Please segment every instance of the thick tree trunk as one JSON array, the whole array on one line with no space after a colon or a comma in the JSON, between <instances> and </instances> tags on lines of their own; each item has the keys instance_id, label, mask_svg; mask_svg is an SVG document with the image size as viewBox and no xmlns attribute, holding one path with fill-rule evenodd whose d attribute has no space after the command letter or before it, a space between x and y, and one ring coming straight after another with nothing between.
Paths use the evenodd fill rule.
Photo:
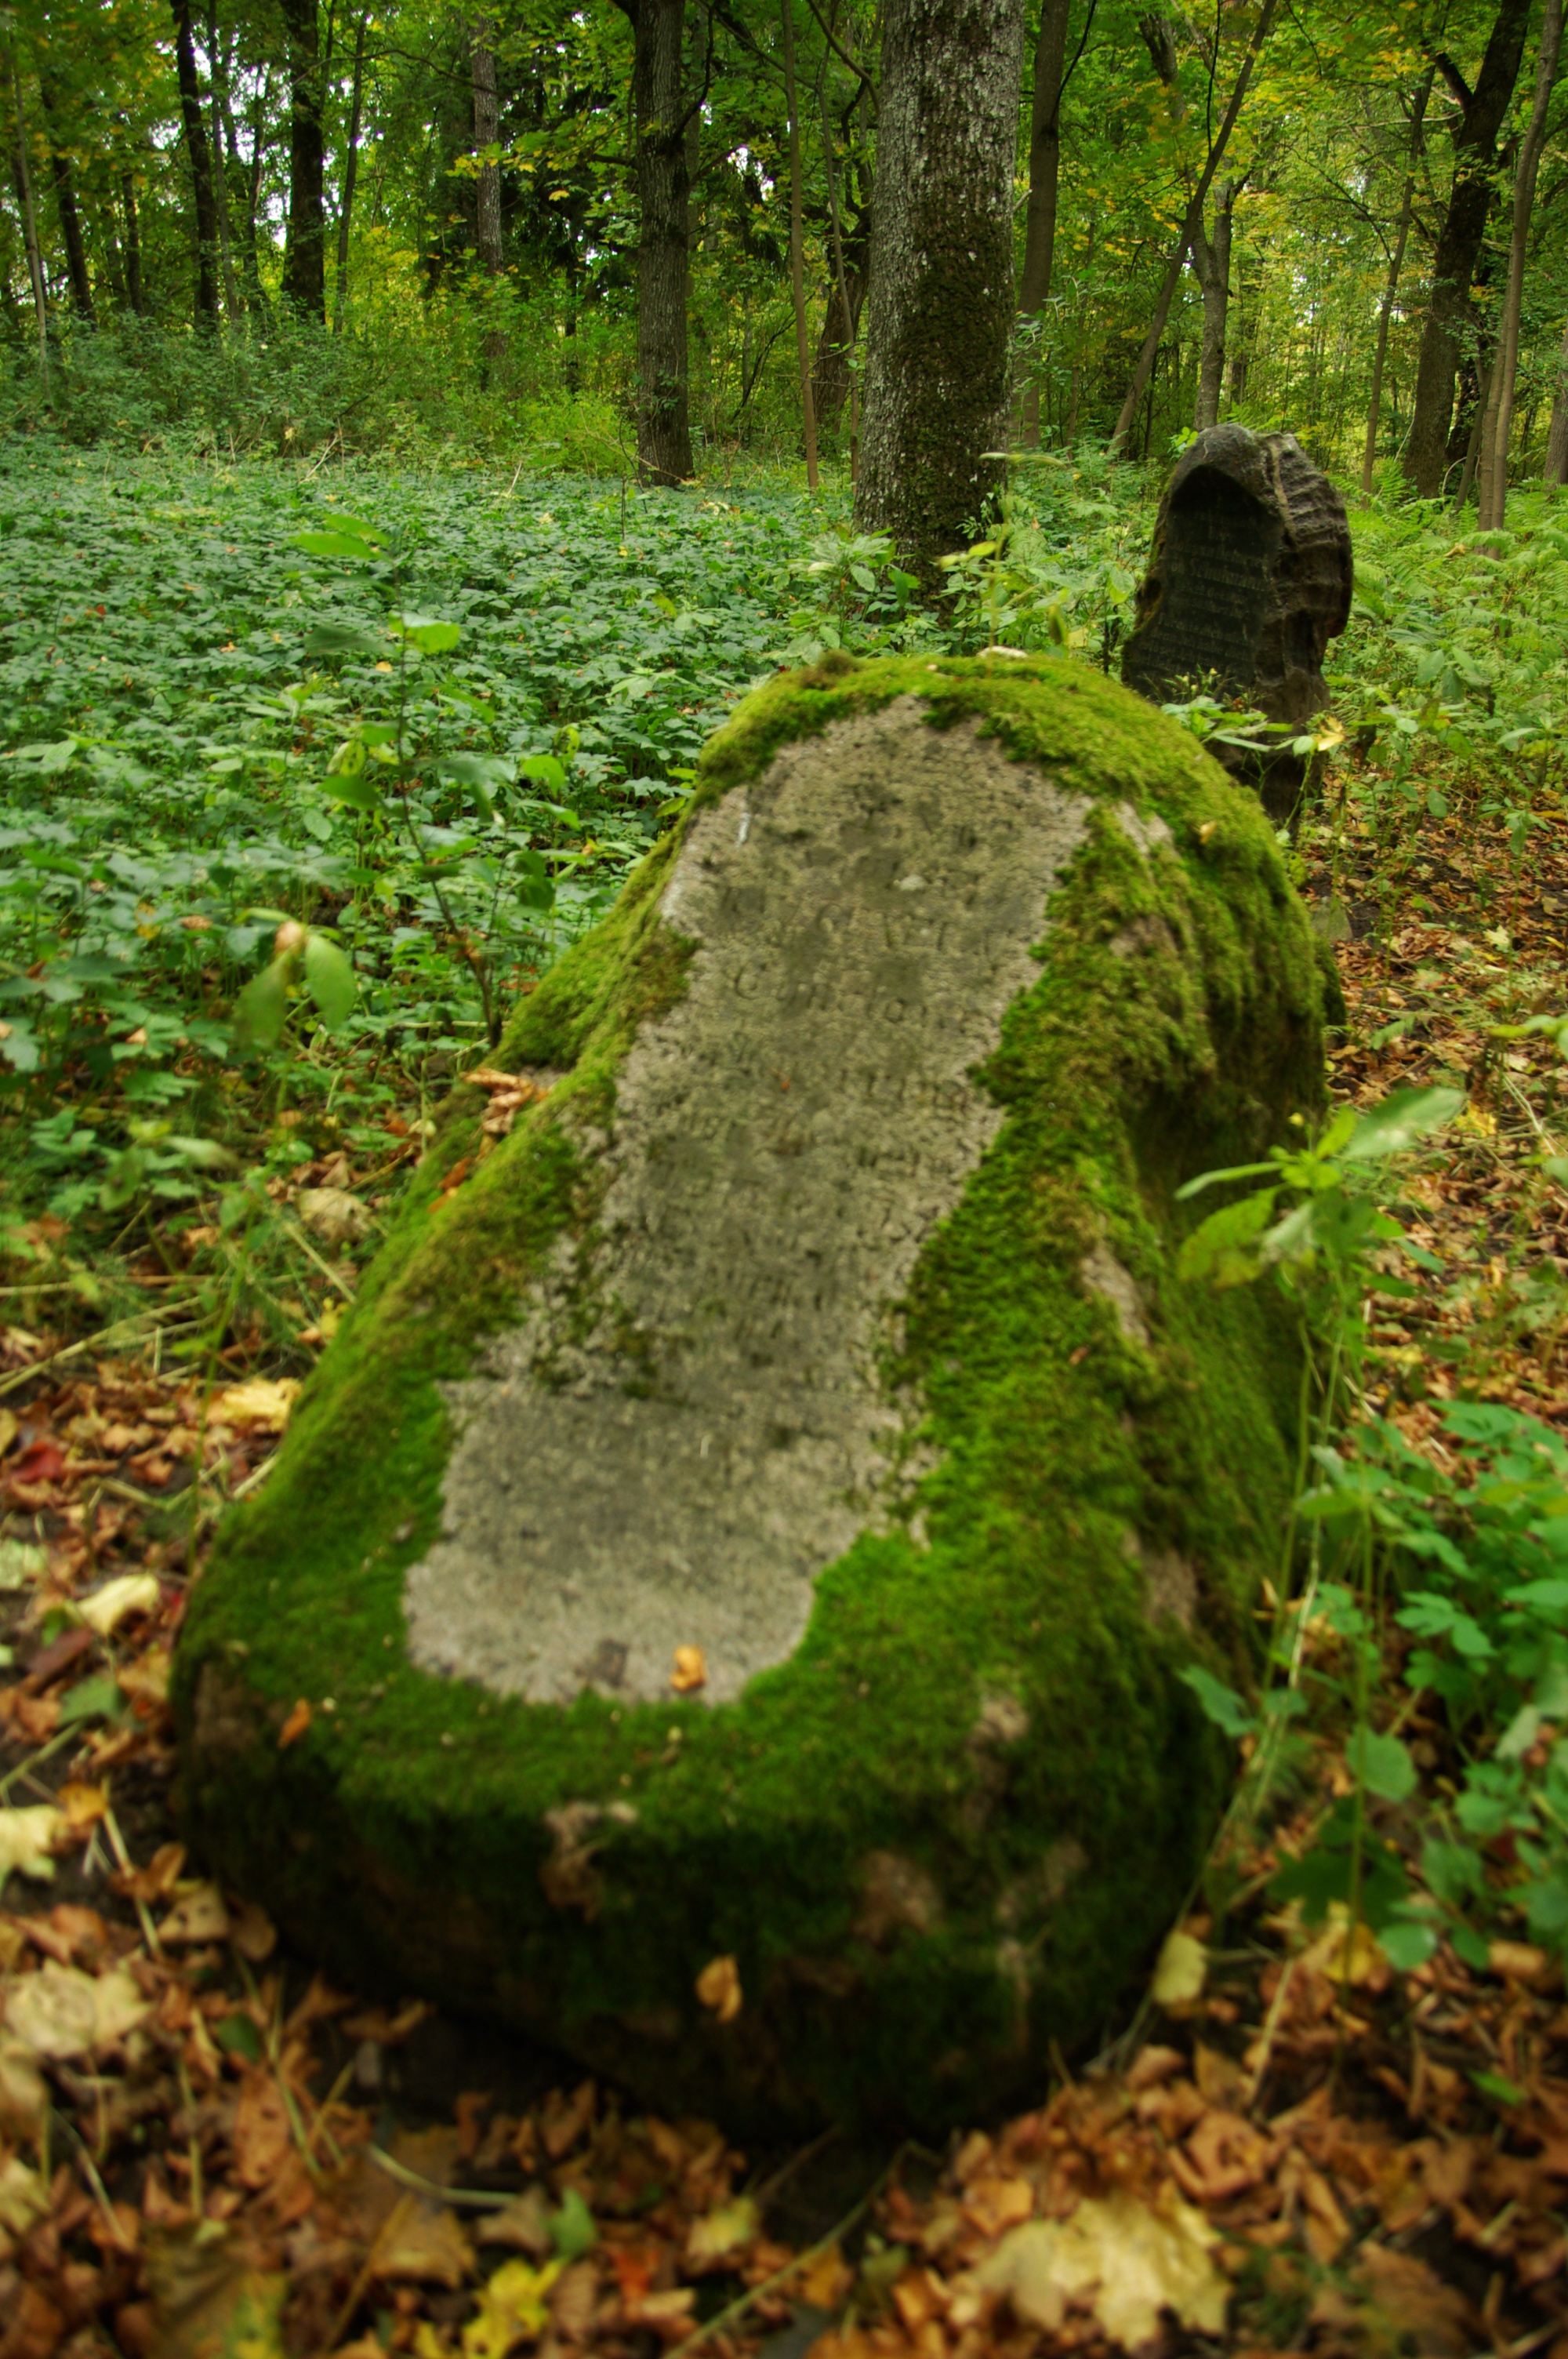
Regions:
<instances>
[{"instance_id":1,"label":"thick tree trunk","mask_svg":"<svg viewBox=\"0 0 1568 2359\"><path fill-rule=\"evenodd\" d=\"M1111 440L1112 451L1121 449L1151 380L1169 313L1195 228L1201 225L1208 190L1234 129L1256 61L1274 20L1279 0L1265 0L1232 91L1231 96L1188 207L1156 303L1153 317L1138 357Z\"/></svg>"},{"instance_id":2,"label":"thick tree trunk","mask_svg":"<svg viewBox=\"0 0 1568 2359\"><path fill-rule=\"evenodd\" d=\"M1562 38L1563 0L1544 0L1533 103L1516 171L1509 267L1481 446L1479 500L1480 520L1483 529L1500 528L1505 522L1509 455L1522 309L1522 292L1529 228Z\"/></svg>"},{"instance_id":3,"label":"thick tree trunk","mask_svg":"<svg viewBox=\"0 0 1568 2359\"><path fill-rule=\"evenodd\" d=\"M122 201L124 227L124 245L126 291L129 307L134 316L145 316L147 309L143 279L139 217L134 179L128 171L122 177Z\"/></svg>"},{"instance_id":4,"label":"thick tree trunk","mask_svg":"<svg viewBox=\"0 0 1568 2359\"><path fill-rule=\"evenodd\" d=\"M486 161L484 151L496 149L499 140L499 115L495 57L490 43L491 28L485 19L475 20L471 35L471 71L474 141L478 151L476 250L481 266L493 276L503 268L500 165L497 158Z\"/></svg>"},{"instance_id":5,"label":"thick tree trunk","mask_svg":"<svg viewBox=\"0 0 1568 2359\"><path fill-rule=\"evenodd\" d=\"M1549 430L1542 479L1551 486L1568 481L1568 322L1565 322L1559 359L1557 381Z\"/></svg>"},{"instance_id":6,"label":"thick tree trunk","mask_svg":"<svg viewBox=\"0 0 1568 2359\"><path fill-rule=\"evenodd\" d=\"M939 558L962 547L969 527L1003 477L990 452L1005 430L1013 300L1011 196L1022 77L1022 0L890 0L883 21L877 192L871 250L869 350L856 519L861 530L887 531L928 590L936 586Z\"/></svg>"},{"instance_id":7,"label":"thick tree trunk","mask_svg":"<svg viewBox=\"0 0 1568 2359\"><path fill-rule=\"evenodd\" d=\"M218 229L211 152L204 122L191 25L189 0L172 0L177 68L184 136L190 171L195 218L197 271L195 311L197 325L216 325L219 318L218 260Z\"/></svg>"},{"instance_id":8,"label":"thick tree trunk","mask_svg":"<svg viewBox=\"0 0 1568 2359\"><path fill-rule=\"evenodd\" d=\"M638 461L643 479L663 484L681 483L693 473L688 417L687 266L689 182L685 137L687 108L683 93L684 0L616 0L634 27L633 105L636 134L636 175L641 220L638 255Z\"/></svg>"},{"instance_id":9,"label":"thick tree trunk","mask_svg":"<svg viewBox=\"0 0 1568 2359\"><path fill-rule=\"evenodd\" d=\"M1217 423L1225 364L1233 212L1237 183L1227 179L1217 195L1212 238L1206 233L1201 217L1195 226L1192 240L1192 263L1203 297L1203 328L1198 385L1195 412L1195 429L1200 432Z\"/></svg>"},{"instance_id":10,"label":"thick tree trunk","mask_svg":"<svg viewBox=\"0 0 1568 2359\"><path fill-rule=\"evenodd\" d=\"M287 35L291 101L288 217L283 276L284 297L300 314L325 322L325 287L324 146L318 0L280 0Z\"/></svg>"},{"instance_id":11,"label":"thick tree trunk","mask_svg":"<svg viewBox=\"0 0 1568 2359\"><path fill-rule=\"evenodd\" d=\"M1037 314L1050 298L1057 215L1060 150L1059 115L1071 0L1044 0L1034 55L1024 254L1019 285L1018 311L1026 318ZM1022 440L1026 447L1036 447L1040 441L1039 376L1032 371L1024 388L1022 408Z\"/></svg>"},{"instance_id":12,"label":"thick tree trunk","mask_svg":"<svg viewBox=\"0 0 1568 2359\"><path fill-rule=\"evenodd\" d=\"M1405 445L1405 470L1411 486L1422 497L1436 497L1443 492L1462 332L1470 317L1470 291L1492 201L1498 139L1510 103L1524 46L1531 0L1501 0L1475 89L1472 92L1451 60L1440 56L1437 64L1459 106L1452 133L1455 154L1454 179L1433 257L1431 292L1420 349L1411 427Z\"/></svg>"}]
</instances>

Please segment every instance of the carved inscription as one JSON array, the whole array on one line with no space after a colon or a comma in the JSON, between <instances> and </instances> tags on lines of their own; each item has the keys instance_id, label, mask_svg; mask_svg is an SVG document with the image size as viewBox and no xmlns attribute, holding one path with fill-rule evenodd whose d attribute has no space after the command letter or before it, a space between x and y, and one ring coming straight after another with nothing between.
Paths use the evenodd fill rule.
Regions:
<instances>
[{"instance_id":1,"label":"carved inscription","mask_svg":"<svg viewBox=\"0 0 1568 2359\"><path fill-rule=\"evenodd\" d=\"M1087 807L964 725L940 733L909 700L784 748L763 778L697 818L663 898L663 919L695 944L685 997L641 1035L620 1076L601 1216L592 1237L562 1249L517 1330L492 1344L480 1373L448 1389L458 1431L445 1486L445 1535L406 1581L409 1646L415 1662L538 1701L566 1700L587 1685L632 1699L666 1693L677 1645L704 1649L707 1701L722 1701L799 1644L817 1575L885 1512L900 1451L901 1415L879 1386L879 1356L922 1244L953 1207L1002 1118L973 1071L996 1048L1006 1006L1036 978L1050 895L1083 835Z\"/></svg>"}]
</instances>

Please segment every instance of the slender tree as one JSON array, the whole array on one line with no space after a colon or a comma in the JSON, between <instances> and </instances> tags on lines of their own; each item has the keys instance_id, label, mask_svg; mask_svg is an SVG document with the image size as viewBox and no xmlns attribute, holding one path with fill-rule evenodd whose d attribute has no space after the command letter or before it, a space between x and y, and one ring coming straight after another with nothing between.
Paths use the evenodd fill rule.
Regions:
<instances>
[{"instance_id":1,"label":"slender tree","mask_svg":"<svg viewBox=\"0 0 1568 2359\"><path fill-rule=\"evenodd\" d=\"M645 480L675 484L693 473L688 413L687 265L689 184L686 134L688 113L683 81L685 0L614 0L632 23L634 43L632 92L640 219L638 255L638 461Z\"/></svg>"},{"instance_id":2,"label":"slender tree","mask_svg":"<svg viewBox=\"0 0 1568 2359\"><path fill-rule=\"evenodd\" d=\"M22 215L30 283L34 300L40 369L47 390L49 376L48 317L46 290L27 147L27 136L21 80L13 43L8 55L14 106L15 134L15 175L19 206Z\"/></svg>"},{"instance_id":3,"label":"slender tree","mask_svg":"<svg viewBox=\"0 0 1568 2359\"><path fill-rule=\"evenodd\" d=\"M1157 300L1153 317L1133 368L1132 375L1112 436L1112 449L1121 449L1149 386L1172 304L1195 230L1201 226L1208 191L1232 135L1258 58L1271 27L1280 0L1264 0L1236 80L1225 114L1210 146L1206 160L1189 201Z\"/></svg>"},{"instance_id":4,"label":"slender tree","mask_svg":"<svg viewBox=\"0 0 1568 2359\"><path fill-rule=\"evenodd\" d=\"M65 255L73 309L80 319L92 324L96 319L85 244L78 205L72 163L60 136L59 96L48 74L40 71L38 78L43 121L47 135L57 212Z\"/></svg>"},{"instance_id":5,"label":"slender tree","mask_svg":"<svg viewBox=\"0 0 1568 2359\"><path fill-rule=\"evenodd\" d=\"M132 314L144 317L147 308L143 277L139 212L134 176L128 170L122 175L121 188L124 236L124 242L127 301Z\"/></svg>"},{"instance_id":6,"label":"slender tree","mask_svg":"<svg viewBox=\"0 0 1568 2359\"><path fill-rule=\"evenodd\" d=\"M1390 325L1411 222L1416 181L1416 166L1422 152L1424 118L1436 68L1429 66L1410 105L1410 163L1404 181L1400 212L1379 312L1364 447L1361 488L1364 502L1371 496Z\"/></svg>"},{"instance_id":7,"label":"slender tree","mask_svg":"<svg viewBox=\"0 0 1568 2359\"><path fill-rule=\"evenodd\" d=\"M470 50L474 141L478 152L476 247L481 265L493 276L503 269L500 163L497 152L499 142L499 109L492 28L485 18L478 18L471 27Z\"/></svg>"},{"instance_id":8,"label":"slender tree","mask_svg":"<svg viewBox=\"0 0 1568 2359\"><path fill-rule=\"evenodd\" d=\"M216 326L220 315L217 268L218 230L211 152L205 126L192 29L189 0L171 0L175 31L176 61L184 138L189 167L195 220L197 266L195 312L198 326Z\"/></svg>"},{"instance_id":9,"label":"slender tree","mask_svg":"<svg viewBox=\"0 0 1568 2359\"><path fill-rule=\"evenodd\" d=\"M210 0L208 35L212 151L214 160L215 206L225 306L229 319L233 321L243 310L234 271L229 217L229 194L224 137L223 102L227 81L226 61L221 29L217 0Z\"/></svg>"},{"instance_id":10,"label":"slender tree","mask_svg":"<svg viewBox=\"0 0 1568 2359\"><path fill-rule=\"evenodd\" d=\"M1420 347L1411 423L1405 448L1405 472L1413 489L1424 498L1441 495L1448 461L1448 441L1464 331L1472 320L1471 293L1494 193L1498 142L1510 104L1523 50L1531 0L1500 0L1474 91L1446 50L1433 60L1456 104L1450 127L1454 153L1454 179L1433 254L1431 288Z\"/></svg>"},{"instance_id":11,"label":"slender tree","mask_svg":"<svg viewBox=\"0 0 1568 2359\"><path fill-rule=\"evenodd\" d=\"M889 0L883 22L877 193L871 245L867 376L856 516L861 529L887 531L928 589L936 586L940 557L959 549L1002 476L992 453L1006 427L1013 297L1011 202L1022 62L1022 0Z\"/></svg>"},{"instance_id":12,"label":"slender tree","mask_svg":"<svg viewBox=\"0 0 1568 2359\"><path fill-rule=\"evenodd\" d=\"M358 179L359 155L362 125L363 72L369 15L368 9L357 19L351 79L351 107L339 216L332 330L334 336L341 335L347 307L351 227Z\"/></svg>"},{"instance_id":13,"label":"slender tree","mask_svg":"<svg viewBox=\"0 0 1568 2359\"><path fill-rule=\"evenodd\" d=\"M1543 471L1544 481L1549 485L1557 485L1568 481L1568 321L1565 321L1558 360L1553 403L1550 423Z\"/></svg>"},{"instance_id":14,"label":"slender tree","mask_svg":"<svg viewBox=\"0 0 1568 2359\"><path fill-rule=\"evenodd\" d=\"M1194 423L1199 432L1217 423L1226 351L1234 204L1240 183L1230 178L1220 183L1216 198L1212 234L1206 230L1201 214L1194 225L1190 255L1203 299L1203 329L1198 382Z\"/></svg>"},{"instance_id":15,"label":"slender tree","mask_svg":"<svg viewBox=\"0 0 1568 2359\"><path fill-rule=\"evenodd\" d=\"M1060 118L1071 0L1043 0L1041 21L1034 47L1024 254L1018 289L1018 310L1026 319L1037 315L1050 298L1059 196ZM1038 373L1031 370L1025 384L1022 407L1022 440L1026 446L1035 447L1040 440L1040 399ZM1092 21L1095 0L1090 0L1089 16Z\"/></svg>"},{"instance_id":16,"label":"slender tree","mask_svg":"<svg viewBox=\"0 0 1568 2359\"><path fill-rule=\"evenodd\" d=\"M1507 498L1509 450L1518 361L1527 243L1538 174L1562 38L1563 0L1544 0L1535 92L1516 171L1509 266L1481 445L1479 466L1479 517L1483 528L1499 528L1504 522Z\"/></svg>"},{"instance_id":17,"label":"slender tree","mask_svg":"<svg viewBox=\"0 0 1568 2359\"><path fill-rule=\"evenodd\" d=\"M812 395L810 345L804 285L801 148L795 63L793 0L780 0L791 171L790 243L792 290L795 312L802 416L808 485L814 491L818 488L816 433Z\"/></svg>"},{"instance_id":18,"label":"slender tree","mask_svg":"<svg viewBox=\"0 0 1568 2359\"><path fill-rule=\"evenodd\" d=\"M325 237L323 94L317 0L279 0L287 37L290 112L288 218L283 276L284 297L300 314L325 321Z\"/></svg>"}]
</instances>

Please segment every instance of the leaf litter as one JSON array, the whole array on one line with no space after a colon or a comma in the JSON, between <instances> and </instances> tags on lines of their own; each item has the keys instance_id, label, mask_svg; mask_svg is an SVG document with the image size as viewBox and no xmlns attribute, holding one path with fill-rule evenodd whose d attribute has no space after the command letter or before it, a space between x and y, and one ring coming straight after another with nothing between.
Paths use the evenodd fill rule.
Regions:
<instances>
[{"instance_id":1,"label":"leaf litter","mask_svg":"<svg viewBox=\"0 0 1568 2359\"><path fill-rule=\"evenodd\" d=\"M416 2359L763 2351L837 2359L1227 2351L1568 2356L1568 2017L1559 1958L1511 1931L1466 1963L1447 1940L1408 1973L1339 1908L1315 1927L1265 1889L1348 1787L1343 1747L1309 1741L1283 1817L1240 1838L1227 1864L1228 1914L1197 1902L1167 1939L1142 2001L1114 2044L1011 2121L869 2159L848 2200L828 2138L793 2157L739 2155L713 2123L654 2120L595 2082L549 2074L521 2095L469 2085L433 2008L370 2006L290 1958L259 1908L202 1877L171 1817L168 1665L211 1515L185 1510L193 1473L221 1495L264 1472L297 1385L231 1352L211 1393L141 1352L87 1362L66 1339L13 1325L0 1338L7 1400L0 1445L0 2359L243 2359L409 2352ZM1449 846L1447 899L1336 947L1353 1023L1334 1061L1339 1094L1369 1104L1400 1082L1465 1080L1467 1115L1406 1190L1439 1275L1410 1299L1370 1303L1369 1402L1419 1449L1442 1450L1442 1404L1478 1396L1567 1425L1568 1192L1554 1171L1558 1060L1549 1039L1500 1048L1498 1029L1555 997L1568 861L1539 849L1504 936L1469 896L1480 864ZM367 1224L335 1201L347 1172L319 1164L298 1213L323 1241L362 1240ZM733 1959L714 1959L698 1994L721 2020L745 2004ZM485 1074L499 1120L527 1101L519 1077ZM1441 1744L1414 1753L1427 1787L1443 1773ZM1379 1828L1399 1843L1403 1805L1386 1804ZM679 1668L697 1685L700 1632Z\"/></svg>"}]
</instances>

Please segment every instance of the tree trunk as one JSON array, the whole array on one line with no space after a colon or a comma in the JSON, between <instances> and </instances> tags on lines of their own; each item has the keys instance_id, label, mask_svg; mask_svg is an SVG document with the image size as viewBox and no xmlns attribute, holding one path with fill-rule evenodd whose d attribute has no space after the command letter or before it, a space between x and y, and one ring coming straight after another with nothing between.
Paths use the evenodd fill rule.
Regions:
<instances>
[{"instance_id":1,"label":"tree trunk","mask_svg":"<svg viewBox=\"0 0 1568 2359\"><path fill-rule=\"evenodd\" d=\"M683 69L685 0L616 0L634 27L634 51L632 96L636 142L636 175L641 220L638 255L638 461L644 480L669 484L688 479L694 472L689 432L687 293L689 183L686 154Z\"/></svg>"},{"instance_id":2,"label":"tree trunk","mask_svg":"<svg viewBox=\"0 0 1568 2359\"><path fill-rule=\"evenodd\" d=\"M1223 118L1187 210L1156 304L1152 320L1138 358L1111 440L1112 452L1119 451L1134 419L1145 389L1149 386L1172 303L1195 227L1201 226L1208 190L1234 129L1254 66L1272 23L1279 0L1264 1Z\"/></svg>"},{"instance_id":3,"label":"tree trunk","mask_svg":"<svg viewBox=\"0 0 1568 2359\"><path fill-rule=\"evenodd\" d=\"M780 0L791 167L791 202L790 231L792 287L796 332L797 357L808 487L815 492L818 487L816 421L812 398L809 334L804 289L801 155L795 65L793 0Z\"/></svg>"},{"instance_id":4,"label":"tree trunk","mask_svg":"<svg viewBox=\"0 0 1568 2359\"><path fill-rule=\"evenodd\" d=\"M1516 170L1509 267L1481 447L1479 499L1480 519L1483 529L1499 529L1505 522L1509 452L1518 360L1528 234L1563 30L1563 0L1544 0L1533 105Z\"/></svg>"},{"instance_id":5,"label":"tree trunk","mask_svg":"<svg viewBox=\"0 0 1568 2359\"><path fill-rule=\"evenodd\" d=\"M146 305L143 278L138 210L133 176L127 171L122 177L122 194L124 232L124 245L127 301L134 316L146 316Z\"/></svg>"},{"instance_id":6,"label":"tree trunk","mask_svg":"<svg viewBox=\"0 0 1568 2359\"><path fill-rule=\"evenodd\" d=\"M1192 262L1203 296L1203 328L1198 385L1195 412L1195 429L1200 432L1217 424L1223 382L1229 295L1229 277L1234 201L1238 188L1234 180L1223 182L1217 196L1212 239L1206 234L1200 216L1193 230Z\"/></svg>"},{"instance_id":7,"label":"tree trunk","mask_svg":"<svg viewBox=\"0 0 1568 2359\"><path fill-rule=\"evenodd\" d=\"M1451 60L1440 55L1436 62L1459 106L1452 132L1455 158L1454 179L1433 256L1432 287L1420 349L1411 425L1406 443L1405 470L1412 488L1423 498L1441 495L1447 464L1447 447L1463 329L1471 318L1470 291L1492 201L1498 138L1509 111L1523 50L1531 0L1500 0L1475 91L1471 92Z\"/></svg>"},{"instance_id":8,"label":"tree trunk","mask_svg":"<svg viewBox=\"0 0 1568 2359\"><path fill-rule=\"evenodd\" d=\"M239 316L243 308L235 277L230 232L229 192L223 126L223 100L227 78L222 52L217 0L211 0L209 11L209 48L212 150L214 160L215 206L225 306L231 323Z\"/></svg>"},{"instance_id":9,"label":"tree trunk","mask_svg":"<svg viewBox=\"0 0 1568 2359\"><path fill-rule=\"evenodd\" d=\"M325 321L324 141L317 0L280 0L288 39L288 66L291 95L288 218L282 285L285 298L300 315Z\"/></svg>"},{"instance_id":10,"label":"tree trunk","mask_svg":"<svg viewBox=\"0 0 1568 2359\"><path fill-rule=\"evenodd\" d=\"M1022 77L1022 0L889 0L883 22L877 193L871 247L869 351L856 519L861 530L887 531L928 591L937 586L939 557L958 549L1003 474L992 453L1006 426L1013 297L1011 196Z\"/></svg>"},{"instance_id":11,"label":"tree trunk","mask_svg":"<svg viewBox=\"0 0 1568 2359\"><path fill-rule=\"evenodd\" d=\"M15 170L19 208L22 215L30 283L34 299L38 344L39 364L47 395L49 372L47 298L27 152L27 138L20 76L13 46L9 59L14 102L16 138Z\"/></svg>"},{"instance_id":12,"label":"tree trunk","mask_svg":"<svg viewBox=\"0 0 1568 2359\"><path fill-rule=\"evenodd\" d=\"M197 268L195 315L198 326L216 326L220 315L217 271L218 232L211 154L203 117L191 26L189 0L172 0L177 68L184 136L190 168L196 232Z\"/></svg>"},{"instance_id":13,"label":"tree trunk","mask_svg":"<svg viewBox=\"0 0 1568 2359\"><path fill-rule=\"evenodd\" d=\"M90 323L96 323L86 252L70 161L59 144L55 93L43 72L38 73L38 85L61 237L65 250L73 309L79 317Z\"/></svg>"},{"instance_id":14,"label":"tree trunk","mask_svg":"<svg viewBox=\"0 0 1568 2359\"><path fill-rule=\"evenodd\" d=\"M1057 214L1060 149L1059 114L1071 0L1044 0L1034 56L1024 255L1019 285L1018 310L1025 318L1036 315L1050 299ZM1031 371L1024 388L1022 408L1022 440L1026 447L1038 447L1040 438L1038 373Z\"/></svg>"},{"instance_id":15,"label":"tree trunk","mask_svg":"<svg viewBox=\"0 0 1568 2359\"><path fill-rule=\"evenodd\" d=\"M362 117L363 60L369 17L367 11L359 17L356 31L351 100L351 114L339 218L332 330L334 336L341 336L345 318L349 273L349 255L351 217L356 190Z\"/></svg>"},{"instance_id":16,"label":"tree trunk","mask_svg":"<svg viewBox=\"0 0 1568 2359\"><path fill-rule=\"evenodd\" d=\"M1549 429L1543 473L1544 482L1549 485L1560 484L1568 480L1568 322L1565 322L1559 358L1557 382Z\"/></svg>"},{"instance_id":17,"label":"tree trunk","mask_svg":"<svg viewBox=\"0 0 1568 2359\"><path fill-rule=\"evenodd\" d=\"M847 398L851 401L851 476L857 473L858 418L855 413L852 369L860 313L865 294L870 232L869 210L862 200L852 229L846 233L835 166L831 127L824 103L822 125L833 242L837 299L827 305L812 374L813 409L819 425L834 426ZM860 178L863 189L866 172L862 165Z\"/></svg>"},{"instance_id":18,"label":"tree trunk","mask_svg":"<svg viewBox=\"0 0 1568 2359\"><path fill-rule=\"evenodd\" d=\"M1411 167L1405 179L1394 247L1390 259L1379 309L1364 451L1361 490L1364 502L1371 497L1383 385L1390 325L1411 218L1416 180L1415 165L1421 153L1424 115L1436 67L1429 67L1418 88L1411 109L1410 140Z\"/></svg>"},{"instance_id":19,"label":"tree trunk","mask_svg":"<svg viewBox=\"0 0 1568 2359\"><path fill-rule=\"evenodd\" d=\"M248 165L240 158L233 122L225 93L224 117L228 155L240 161L244 176L244 202L241 212L243 266L249 304L259 318L265 321L269 308L261 279L256 223L265 169L265 127L271 102L272 69L267 67L253 96L250 119L252 151Z\"/></svg>"},{"instance_id":20,"label":"tree trunk","mask_svg":"<svg viewBox=\"0 0 1568 2359\"><path fill-rule=\"evenodd\" d=\"M499 275L503 266L500 167L498 158L487 161L483 151L495 149L499 143L499 116L495 58L489 42L491 27L484 19L474 22L471 34L471 71L474 141L480 155L477 172L477 212L476 248L481 264L492 275Z\"/></svg>"}]
</instances>

